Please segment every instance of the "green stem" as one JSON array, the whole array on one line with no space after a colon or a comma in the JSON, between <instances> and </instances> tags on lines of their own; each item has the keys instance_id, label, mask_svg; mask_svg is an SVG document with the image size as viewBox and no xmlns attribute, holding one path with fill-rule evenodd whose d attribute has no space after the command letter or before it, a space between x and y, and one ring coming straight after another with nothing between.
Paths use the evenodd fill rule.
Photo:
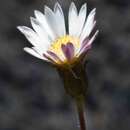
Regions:
<instances>
[{"instance_id":1,"label":"green stem","mask_svg":"<svg viewBox=\"0 0 130 130\"><path fill-rule=\"evenodd\" d=\"M80 130L86 130L85 117L84 105L84 101L83 98L80 98L76 99L76 105L78 113L79 120L80 126Z\"/></svg>"}]
</instances>

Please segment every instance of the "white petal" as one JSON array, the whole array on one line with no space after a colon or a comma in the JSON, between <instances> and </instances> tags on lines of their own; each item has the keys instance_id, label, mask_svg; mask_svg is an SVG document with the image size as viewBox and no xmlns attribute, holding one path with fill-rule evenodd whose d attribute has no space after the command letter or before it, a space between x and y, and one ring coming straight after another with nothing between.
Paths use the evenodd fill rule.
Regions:
<instances>
[{"instance_id":1,"label":"white petal","mask_svg":"<svg viewBox=\"0 0 130 130\"><path fill-rule=\"evenodd\" d=\"M49 36L48 35L43 29L41 25L37 20L38 19L36 19L32 17L31 18L30 17L32 26L42 40L41 42L44 44L42 45L48 47L51 42L52 42Z\"/></svg>"},{"instance_id":2,"label":"white petal","mask_svg":"<svg viewBox=\"0 0 130 130\"><path fill-rule=\"evenodd\" d=\"M32 49L42 57L42 59L43 59L49 62L47 58L45 58L43 54L47 52L45 51L44 53L42 49L41 51L41 49L36 47L32 47Z\"/></svg>"},{"instance_id":3,"label":"white petal","mask_svg":"<svg viewBox=\"0 0 130 130\"><path fill-rule=\"evenodd\" d=\"M26 47L25 46L24 51L25 51L34 56L40 59L42 59L44 58L37 53L37 52L30 48Z\"/></svg>"},{"instance_id":4,"label":"white petal","mask_svg":"<svg viewBox=\"0 0 130 130\"><path fill-rule=\"evenodd\" d=\"M33 49L41 56L43 56L43 53L47 52L45 51L44 51L41 49L37 47L32 47L32 49Z\"/></svg>"},{"instance_id":5,"label":"white petal","mask_svg":"<svg viewBox=\"0 0 130 130\"><path fill-rule=\"evenodd\" d=\"M72 2L69 9L69 18L68 16L69 23L68 21L69 25L69 35L75 36L77 32L77 20L78 16L77 13L77 9L74 3Z\"/></svg>"},{"instance_id":6,"label":"white petal","mask_svg":"<svg viewBox=\"0 0 130 130\"><path fill-rule=\"evenodd\" d=\"M89 41L84 47L85 48L82 48L78 54L78 56L84 52L86 48L92 44L99 32L99 31L98 29Z\"/></svg>"},{"instance_id":7,"label":"white petal","mask_svg":"<svg viewBox=\"0 0 130 130\"><path fill-rule=\"evenodd\" d=\"M76 37L79 37L81 33L85 23L87 11L87 4L85 3L81 8L79 12L78 21L78 25L77 26L78 30L76 35L78 36Z\"/></svg>"},{"instance_id":8,"label":"white petal","mask_svg":"<svg viewBox=\"0 0 130 130\"><path fill-rule=\"evenodd\" d=\"M98 29L90 40L87 45L90 46L88 45L92 44L99 32L99 31Z\"/></svg>"},{"instance_id":9,"label":"white petal","mask_svg":"<svg viewBox=\"0 0 130 130\"><path fill-rule=\"evenodd\" d=\"M52 30L45 17L45 15L40 12L41 11L35 10L34 12L37 19L41 24L43 28L47 31L48 35L50 36L52 40L55 40L56 36Z\"/></svg>"},{"instance_id":10,"label":"white petal","mask_svg":"<svg viewBox=\"0 0 130 130\"><path fill-rule=\"evenodd\" d=\"M82 42L86 37L88 37L89 36L93 28L95 23L94 24L94 19L96 11L96 9L93 9L89 14L86 22L82 33L80 38Z\"/></svg>"},{"instance_id":11,"label":"white petal","mask_svg":"<svg viewBox=\"0 0 130 130\"><path fill-rule=\"evenodd\" d=\"M60 32L61 36L67 35L66 34L65 21L63 12L61 7L59 3L57 2L55 5L54 9L55 17L57 21L57 25L58 24L60 28Z\"/></svg>"},{"instance_id":12,"label":"white petal","mask_svg":"<svg viewBox=\"0 0 130 130\"><path fill-rule=\"evenodd\" d=\"M52 29L55 33L56 37L58 37L62 36L61 32L60 25L57 21L56 19L57 19L55 16L54 12L49 8L50 7L45 6L45 10L44 13L45 11L45 16L46 18L48 23ZM59 20L60 22L60 19Z\"/></svg>"},{"instance_id":13,"label":"white petal","mask_svg":"<svg viewBox=\"0 0 130 130\"><path fill-rule=\"evenodd\" d=\"M33 46L41 47L44 45L42 44L41 43L40 37L32 30L32 29L25 26L18 26L18 28L17 26L18 30L20 30L25 36L28 40Z\"/></svg>"}]
</instances>

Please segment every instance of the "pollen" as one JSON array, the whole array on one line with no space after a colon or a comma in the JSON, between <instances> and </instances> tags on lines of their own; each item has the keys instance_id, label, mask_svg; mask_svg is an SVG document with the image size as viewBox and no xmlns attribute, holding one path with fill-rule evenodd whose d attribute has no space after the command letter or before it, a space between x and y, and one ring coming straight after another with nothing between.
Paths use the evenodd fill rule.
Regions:
<instances>
[{"instance_id":1,"label":"pollen","mask_svg":"<svg viewBox=\"0 0 130 130\"><path fill-rule=\"evenodd\" d=\"M71 36L68 35L61 37L55 40L51 45L48 50L54 52L56 55L57 53L57 56L63 59L65 58L65 57L62 51L61 46L62 44L66 45L68 43L72 43L75 49L75 50L79 48L80 48L80 42L79 38L78 38Z\"/></svg>"}]
</instances>

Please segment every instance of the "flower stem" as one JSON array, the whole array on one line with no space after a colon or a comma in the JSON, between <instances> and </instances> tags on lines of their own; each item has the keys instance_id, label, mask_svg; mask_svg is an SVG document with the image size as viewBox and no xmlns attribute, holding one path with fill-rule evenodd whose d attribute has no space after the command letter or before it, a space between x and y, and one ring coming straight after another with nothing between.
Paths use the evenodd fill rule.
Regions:
<instances>
[{"instance_id":1,"label":"flower stem","mask_svg":"<svg viewBox=\"0 0 130 130\"><path fill-rule=\"evenodd\" d=\"M85 117L84 105L84 101L83 98L79 98L77 99L76 100L76 104L78 115L80 127L80 130L86 130Z\"/></svg>"}]
</instances>

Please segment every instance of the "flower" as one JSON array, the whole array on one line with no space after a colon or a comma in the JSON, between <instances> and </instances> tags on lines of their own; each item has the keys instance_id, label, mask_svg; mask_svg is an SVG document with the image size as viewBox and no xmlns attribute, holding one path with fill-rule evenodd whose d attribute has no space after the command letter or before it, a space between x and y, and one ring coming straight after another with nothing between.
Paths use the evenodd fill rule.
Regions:
<instances>
[{"instance_id":1,"label":"flower","mask_svg":"<svg viewBox=\"0 0 130 130\"><path fill-rule=\"evenodd\" d=\"M87 11L87 7L86 3L82 6L79 12L78 12L76 7L74 3L72 2L69 9L68 20L68 34L65 24L65 20L64 16L63 11L59 3L57 2L54 7L54 11L49 8L49 7L45 6L44 10L44 14L39 11L36 10L34 11L35 17L30 17L31 23L33 29L29 28L25 26L19 26L17 27L25 36L28 40L33 46L32 48L26 47L23 49L27 52L38 58L52 63L56 65L64 65L69 64L69 65L73 64L81 59L85 57L88 51L91 47L92 43L96 37L99 31L97 30L91 38L90 35L95 26L96 22L94 18L95 17L96 9L93 9L89 14L87 18L86 19Z\"/></svg>"}]
</instances>

